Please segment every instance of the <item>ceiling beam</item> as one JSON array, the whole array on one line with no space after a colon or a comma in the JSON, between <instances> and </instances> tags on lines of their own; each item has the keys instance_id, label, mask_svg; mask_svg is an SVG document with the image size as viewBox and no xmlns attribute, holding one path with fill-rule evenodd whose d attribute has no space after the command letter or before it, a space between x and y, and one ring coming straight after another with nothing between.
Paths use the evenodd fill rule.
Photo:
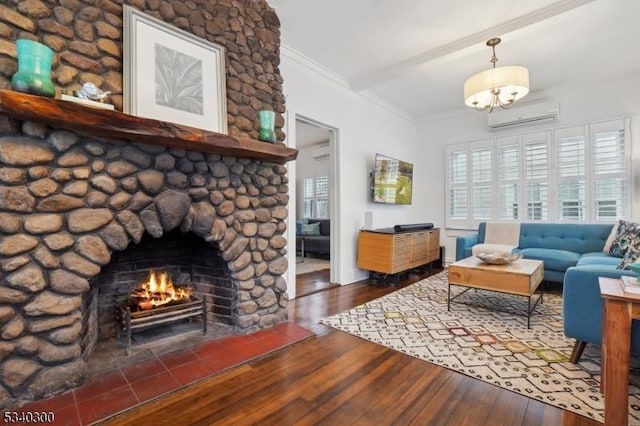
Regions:
<instances>
[{"instance_id":1,"label":"ceiling beam","mask_svg":"<svg viewBox=\"0 0 640 426\"><path fill-rule=\"evenodd\" d=\"M485 43L487 39L503 35L548 19L584 5L595 0L562 0L548 6L482 31L435 48L370 72L364 73L350 80L350 88L355 91L361 91L400 77L415 67L481 43Z\"/></svg>"}]
</instances>

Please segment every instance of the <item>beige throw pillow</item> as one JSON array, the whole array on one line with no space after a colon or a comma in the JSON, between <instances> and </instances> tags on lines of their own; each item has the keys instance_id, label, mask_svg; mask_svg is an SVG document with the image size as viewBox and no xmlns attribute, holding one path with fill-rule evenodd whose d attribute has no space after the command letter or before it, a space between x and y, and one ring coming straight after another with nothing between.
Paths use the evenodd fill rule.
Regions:
<instances>
[{"instance_id":1,"label":"beige throw pillow","mask_svg":"<svg viewBox=\"0 0 640 426\"><path fill-rule=\"evenodd\" d=\"M502 244L516 247L519 245L520 223L518 222L486 222L484 243L497 244Z\"/></svg>"}]
</instances>

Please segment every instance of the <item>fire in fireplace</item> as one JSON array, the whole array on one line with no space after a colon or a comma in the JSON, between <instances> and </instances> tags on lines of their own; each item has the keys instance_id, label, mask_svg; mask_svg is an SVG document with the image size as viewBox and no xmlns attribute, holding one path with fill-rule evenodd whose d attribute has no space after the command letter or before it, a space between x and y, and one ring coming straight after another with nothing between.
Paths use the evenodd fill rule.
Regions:
<instances>
[{"instance_id":1,"label":"fire in fireplace","mask_svg":"<svg viewBox=\"0 0 640 426\"><path fill-rule=\"evenodd\" d=\"M132 339L132 333L138 330L147 329L166 324L201 316L203 333L207 333L207 321L206 306L204 301L194 296L191 285L175 286L167 271L163 271L157 274L151 270L148 279L140 284L139 288L133 289L125 302L119 305L117 313L118 327L118 339L122 329L125 333L127 354L131 355Z\"/></svg>"},{"instance_id":2,"label":"fire in fireplace","mask_svg":"<svg viewBox=\"0 0 640 426\"><path fill-rule=\"evenodd\" d=\"M191 300L192 290L191 286L174 286L172 279L166 270L156 274L155 271L151 271L147 280L141 284L141 288L132 290L129 300L132 311L153 309L153 308L169 304L169 305L179 303L183 301L188 302Z\"/></svg>"}]
</instances>

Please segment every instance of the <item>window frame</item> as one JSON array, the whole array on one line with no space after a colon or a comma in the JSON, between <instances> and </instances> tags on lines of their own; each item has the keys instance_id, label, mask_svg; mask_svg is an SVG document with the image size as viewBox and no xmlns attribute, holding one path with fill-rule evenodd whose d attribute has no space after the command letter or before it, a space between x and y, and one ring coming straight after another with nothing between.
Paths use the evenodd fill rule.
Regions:
<instances>
[{"instance_id":1,"label":"window frame","mask_svg":"<svg viewBox=\"0 0 640 426\"><path fill-rule=\"evenodd\" d=\"M537 222L572 223L614 223L618 218L630 218L633 201L631 116L576 125L495 137L446 145L445 150L445 223L447 228L457 229L476 229L480 221L497 220L504 221L511 220ZM472 154L477 149L491 149L492 175L490 218L474 218L473 191L480 184L473 181ZM451 217L452 190L464 191L465 183L451 181L452 154L461 155L466 152L466 217ZM574 176L562 175L560 169L562 159L560 144L573 137L583 140L584 163L578 167L584 173ZM563 185L568 188L575 182L584 181L584 186L577 199L577 203L584 203L581 214L576 217L563 217L560 189ZM534 165L541 173L546 166L546 175L531 176L527 171L527 148L536 144L546 148L546 162ZM501 153L504 148L518 146L519 174L510 178L502 173ZM518 204L515 208L515 218L505 216L507 209L503 204L505 182L509 182L516 188ZM530 189L533 184L546 189L546 216L544 206L533 215L529 215L530 207L545 200L530 199ZM598 175L596 171L597 167L606 170ZM606 146L607 138L611 139L611 146ZM602 186L596 187L597 176L602 176L597 181ZM606 145L598 148L597 143ZM595 163L599 155L600 163ZM601 214L611 211L611 215ZM606 196L607 192L614 195ZM614 199L619 194L623 195Z\"/></svg>"},{"instance_id":2,"label":"window frame","mask_svg":"<svg viewBox=\"0 0 640 426\"><path fill-rule=\"evenodd\" d=\"M303 217L322 219L328 219L330 214L329 203L329 176L326 174L321 174L316 176L310 176L302 178L302 205ZM326 214L323 215L319 214L319 206L322 202L326 203ZM324 193L319 193L320 185L324 185ZM310 215L307 216L307 202L310 206ZM310 182L311 193L307 192L308 187L306 182Z\"/></svg>"}]
</instances>

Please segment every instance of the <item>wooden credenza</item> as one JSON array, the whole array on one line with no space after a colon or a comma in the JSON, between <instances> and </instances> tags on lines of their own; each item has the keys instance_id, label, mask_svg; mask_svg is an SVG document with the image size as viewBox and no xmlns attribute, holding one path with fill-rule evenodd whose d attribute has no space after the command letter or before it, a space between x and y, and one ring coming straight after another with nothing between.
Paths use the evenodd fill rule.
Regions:
<instances>
[{"instance_id":1,"label":"wooden credenza","mask_svg":"<svg viewBox=\"0 0 640 426\"><path fill-rule=\"evenodd\" d=\"M360 269L389 274L394 274L438 260L440 256L439 244L440 240L440 228L403 232L394 232L393 228L380 230L360 231L358 243L357 265Z\"/></svg>"}]
</instances>

